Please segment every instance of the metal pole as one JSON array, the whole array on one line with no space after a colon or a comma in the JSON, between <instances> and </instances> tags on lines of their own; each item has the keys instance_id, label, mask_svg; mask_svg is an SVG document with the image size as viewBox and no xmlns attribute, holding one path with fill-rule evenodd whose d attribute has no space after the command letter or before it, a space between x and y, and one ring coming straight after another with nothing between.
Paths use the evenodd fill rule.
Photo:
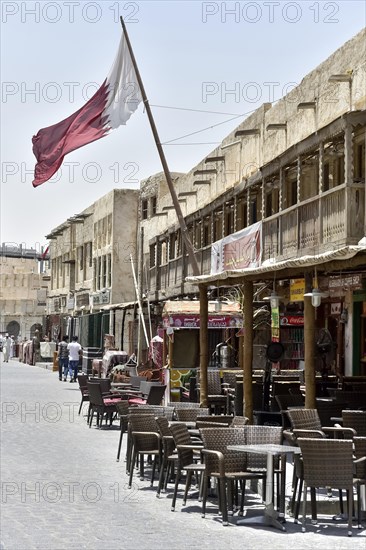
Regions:
<instances>
[{"instance_id":1,"label":"metal pole","mask_svg":"<svg viewBox=\"0 0 366 550\"><path fill-rule=\"evenodd\" d=\"M195 255L193 246L190 240L187 228L174 187L171 176L165 156L159 137L155 123L140 74L137 65L127 31L125 24L121 15L120 20L133 65L135 70L136 76L152 131L164 172L174 207L176 212L182 235L182 237L185 243L192 267L193 275L196 276L200 275L200 271L198 265Z\"/></svg>"}]
</instances>

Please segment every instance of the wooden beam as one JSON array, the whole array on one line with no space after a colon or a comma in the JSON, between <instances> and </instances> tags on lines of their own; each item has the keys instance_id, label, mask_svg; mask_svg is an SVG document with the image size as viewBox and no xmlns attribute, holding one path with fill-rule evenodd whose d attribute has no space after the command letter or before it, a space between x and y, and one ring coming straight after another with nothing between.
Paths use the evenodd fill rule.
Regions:
<instances>
[{"instance_id":1,"label":"wooden beam","mask_svg":"<svg viewBox=\"0 0 366 550\"><path fill-rule=\"evenodd\" d=\"M305 408L312 409L316 409L316 401L315 364L314 358L315 338L315 308L312 306L311 297L304 297L304 342L305 378ZM311 292L312 288L312 273L307 273L305 276L305 292Z\"/></svg>"},{"instance_id":2,"label":"wooden beam","mask_svg":"<svg viewBox=\"0 0 366 550\"><path fill-rule=\"evenodd\" d=\"M243 309L244 319L244 339L243 362L243 415L249 419L249 423L253 424L253 401L252 378L253 346L253 282L246 280L243 285L244 303Z\"/></svg>"},{"instance_id":3,"label":"wooden beam","mask_svg":"<svg viewBox=\"0 0 366 550\"><path fill-rule=\"evenodd\" d=\"M207 407L207 389L208 384L207 380L208 360L208 302L207 289L206 285L199 285L200 313L200 330L199 334L200 342L200 406L204 408Z\"/></svg>"}]
</instances>

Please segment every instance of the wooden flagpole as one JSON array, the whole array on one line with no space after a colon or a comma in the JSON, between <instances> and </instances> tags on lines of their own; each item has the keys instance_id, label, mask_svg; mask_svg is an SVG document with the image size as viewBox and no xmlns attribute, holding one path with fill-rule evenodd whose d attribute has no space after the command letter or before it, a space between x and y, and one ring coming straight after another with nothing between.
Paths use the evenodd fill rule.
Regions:
<instances>
[{"instance_id":1,"label":"wooden flagpole","mask_svg":"<svg viewBox=\"0 0 366 550\"><path fill-rule=\"evenodd\" d=\"M131 45L123 18L121 15L120 19L122 27L133 65L135 70L136 76L141 93L157 148L171 196L174 207L176 212L182 234L182 238L186 247L194 276L200 275L200 271L198 265L195 255L193 246L189 237L188 231L181 209L175 190L163 149L161 144L155 123L139 71L137 65Z\"/></svg>"}]
</instances>

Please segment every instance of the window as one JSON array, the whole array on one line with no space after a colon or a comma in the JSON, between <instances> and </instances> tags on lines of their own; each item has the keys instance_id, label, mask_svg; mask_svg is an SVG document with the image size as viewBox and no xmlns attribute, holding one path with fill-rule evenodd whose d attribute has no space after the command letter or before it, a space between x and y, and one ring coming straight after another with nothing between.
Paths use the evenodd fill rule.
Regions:
<instances>
[{"instance_id":1,"label":"window","mask_svg":"<svg viewBox=\"0 0 366 550\"><path fill-rule=\"evenodd\" d=\"M294 180L290 182L290 202L289 206L292 206L296 204L297 202L297 180Z\"/></svg>"},{"instance_id":2,"label":"window","mask_svg":"<svg viewBox=\"0 0 366 550\"><path fill-rule=\"evenodd\" d=\"M111 279L112 271L112 265L111 254L108 254L107 257L107 276L106 285L107 287L111 287L111 283L112 277Z\"/></svg>"},{"instance_id":3,"label":"window","mask_svg":"<svg viewBox=\"0 0 366 550\"><path fill-rule=\"evenodd\" d=\"M266 195L266 204L265 217L268 217L272 215L272 192L271 192Z\"/></svg>"},{"instance_id":4,"label":"window","mask_svg":"<svg viewBox=\"0 0 366 550\"><path fill-rule=\"evenodd\" d=\"M176 257L176 240L177 238L176 233L172 233L170 236L169 243L169 259L172 260Z\"/></svg>"},{"instance_id":5,"label":"window","mask_svg":"<svg viewBox=\"0 0 366 550\"><path fill-rule=\"evenodd\" d=\"M80 246L78 249L79 268L82 272L84 265L84 253L83 246Z\"/></svg>"},{"instance_id":6,"label":"window","mask_svg":"<svg viewBox=\"0 0 366 550\"><path fill-rule=\"evenodd\" d=\"M211 227L211 223L209 218L204 220L203 233L203 241L202 246L204 247L209 245L210 243Z\"/></svg>"},{"instance_id":7,"label":"window","mask_svg":"<svg viewBox=\"0 0 366 550\"><path fill-rule=\"evenodd\" d=\"M94 291L96 291L98 287L97 274L97 259L94 259L93 262L93 287Z\"/></svg>"},{"instance_id":8,"label":"window","mask_svg":"<svg viewBox=\"0 0 366 550\"><path fill-rule=\"evenodd\" d=\"M154 216L156 215L157 209L157 197L155 196L154 195L151 199L151 215Z\"/></svg>"},{"instance_id":9,"label":"window","mask_svg":"<svg viewBox=\"0 0 366 550\"><path fill-rule=\"evenodd\" d=\"M149 262L150 268L151 268L155 267L156 263L156 244L152 244L154 245L150 245L150 264Z\"/></svg>"},{"instance_id":10,"label":"window","mask_svg":"<svg viewBox=\"0 0 366 550\"><path fill-rule=\"evenodd\" d=\"M91 267L93 266L93 259L92 246L92 242L88 242L90 243L87 243L87 252L88 262L88 266Z\"/></svg>"},{"instance_id":11,"label":"window","mask_svg":"<svg viewBox=\"0 0 366 550\"><path fill-rule=\"evenodd\" d=\"M357 145L356 153L355 174L355 178L365 180L365 143L361 144Z\"/></svg>"},{"instance_id":12,"label":"window","mask_svg":"<svg viewBox=\"0 0 366 550\"><path fill-rule=\"evenodd\" d=\"M257 200L258 199L254 198L250 205L251 209L251 224L256 223L257 221Z\"/></svg>"},{"instance_id":13,"label":"window","mask_svg":"<svg viewBox=\"0 0 366 550\"><path fill-rule=\"evenodd\" d=\"M142 201L141 210L142 219L145 220L148 218L148 202L146 199Z\"/></svg>"},{"instance_id":14,"label":"window","mask_svg":"<svg viewBox=\"0 0 366 550\"><path fill-rule=\"evenodd\" d=\"M323 191L325 191L329 190L330 186L330 169L329 162L328 162L324 164L323 171Z\"/></svg>"}]
</instances>

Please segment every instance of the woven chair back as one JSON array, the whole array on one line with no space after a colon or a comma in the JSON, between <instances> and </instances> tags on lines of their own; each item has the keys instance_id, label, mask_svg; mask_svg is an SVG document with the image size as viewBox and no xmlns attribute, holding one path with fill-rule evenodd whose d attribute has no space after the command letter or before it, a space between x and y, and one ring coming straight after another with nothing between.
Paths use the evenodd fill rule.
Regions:
<instances>
[{"instance_id":1,"label":"woven chair back","mask_svg":"<svg viewBox=\"0 0 366 550\"><path fill-rule=\"evenodd\" d=\"M353 428L356 432L357 436L364 437L366 436L366 411L352 410L343 410L342 413L343 422L343 426L349 428Z\"/></svg>"},{"instance_id":2,"label":"woven chair back","mask_svg":"<svg viewBox=\"0 0 366 550\"><path fill-rule=\"evenodd\" d=\"M144 414L140 415L134 414L129 417L130 429L131 434L132 432L134 446L138 452L145 452L155 450L157 447L157 436L152 434L158 433L158 429L154 415ZM144 432L143 434L139 434L138 432Z\"/></svg>"},{"instance_id":3,"label":"woven chair back","mask_svg":"<svg viewBox=\"0 0 366 550\"><path fill-rule=\"evenodd\" d=\"M348 489L353 483L353 445L352 440L299 438L298 443L301 448L303 463L304 480L309 487L331 487L337 489Z\"/></svg>"},{"instance_id":4,"label":"woven chair back","mask_svg":"<svg viewBox=\"0 0 366 550\"><path fill-rule=\"evenodd\" d=\"M175 446L182 445L191 445L191 440L190 435L187 428L184 424L177 424L179 423L170 425L171 434L173 437ZM179 461L182 468L188 465L193 463L193 449L177 449Z\"/></svg>"},{"instance_id":5,"label":"woven chair back","mask_svg":"<svg viewBox=\"0 0 366 550\"><path fill-rule=\"evenodd\" d=\"M292 429L302 429L317 430L321 430L322 428L317 409L289 409L287 413L290 420Z\"/></svg>"},{"instance_id":6,"label":"woven chair back","mask_svg":"<svg viewBox=\"0 0 366 550\"><path fill-rule=\"evenodd\" d=\"M89 382L88 380L87 384L87 388L88 390L90 403L93 405L102 406L104 405L103 398L100 385L99 383Z\"/></svg>"},{"instance_id":7,"label":"woven chair back","mask_svg":"<svg viewBox=\"0 0 366 550\"><path fill-rule=\"evenodd\" d=\"M209 408L200 408L194 407L196 408L190 408L178 409L175 411L175 415L178 421L185 422L195 422L199 417L203 416L207 416L209 412Z\"/></svg>"},{"instance_id":8,"label":"woven chair back","mask_svg":"<svg viewBox=\"0 0 366 550\"><path fill-rule=\"evenodd\" d=\"M245 444L251 445L262 444L282 444L282 427L274 426L246 425L243 429L245 441ZM247 462L247 467L252 470L262 470L267 468L267 454L260 454L248 453ZM278 461L278 456L275 460L275 468Z\"/></svg>"},{"instance_id":9,"label":"woven chair back","mask_svg":"<svg viewBox=\"0 0 366 550\"><path fill-rule=\"evenodd\" d=\"M355 436L353 439L354 446L354 450L355 458L358 459L366 456L366 437L361 437ZM366 480L366 461L362 461L355 465L355 474L357 478L362 480Z\"/></svg>"},{"instance_id":10,"label":"woven chair back","mask_svg":"<svg viewBox=\"0 0 366 550\"><path fill-rule=\"evenodd\" d=\"M246 460L247 454L241 452L228 450L226 446L233 445L243 444L245 443L243 430L239 428L201 428L201 435L205 449L219 451L224 456L224 462L225 474L230 473L244 471L246 468ZM206 474L209 475L219 472L219 464L217 456L205 455Z\"/></svg>"}]
</instances>

